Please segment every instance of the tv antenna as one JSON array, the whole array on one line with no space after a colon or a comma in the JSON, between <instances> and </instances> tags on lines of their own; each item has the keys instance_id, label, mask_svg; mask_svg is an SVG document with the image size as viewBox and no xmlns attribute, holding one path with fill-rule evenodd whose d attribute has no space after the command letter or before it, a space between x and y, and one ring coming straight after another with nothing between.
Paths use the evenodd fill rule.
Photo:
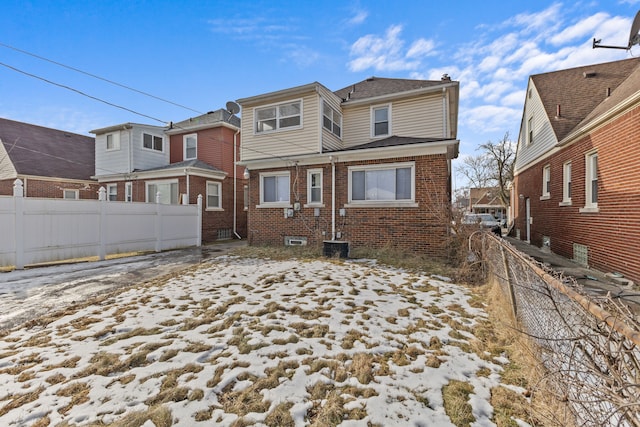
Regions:
<instances>
[{"instance_id":1,"label":"tv antenna","mask_svg":"<svg viewBox=\"0 0 640 427\"><path fill-rule=\"evenodd\" d=\"M605 48L618 49L629 50L633 45L640 44L640 10L636 15L632 24L627 46L613 46L601 45L601 39L596 40L594 37L593 41L593 48Z\"/></svg>"}]
</instances>

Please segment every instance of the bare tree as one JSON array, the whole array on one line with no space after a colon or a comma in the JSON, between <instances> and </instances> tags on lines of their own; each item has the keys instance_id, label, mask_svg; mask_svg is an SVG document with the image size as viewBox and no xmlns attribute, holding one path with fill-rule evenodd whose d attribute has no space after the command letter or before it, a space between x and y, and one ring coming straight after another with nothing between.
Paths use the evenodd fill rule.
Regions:
<instances>
[{"instance_id":1,"label":"bare tree","mask_svg":"<svg viewBox=\"0 0 640 427\"><path fill-rule=\"evenodd\" d=\"M498 187L498 197L499 197L504 206L508 205L509 201L508 185L513 181L513 170L515 155L515 143L511 141L507 132L502 139L494 143L490 141L479 146L480 154L464 158L458 172L467 178L471 187L479 188Z\"/></svg>"}]
</instances>

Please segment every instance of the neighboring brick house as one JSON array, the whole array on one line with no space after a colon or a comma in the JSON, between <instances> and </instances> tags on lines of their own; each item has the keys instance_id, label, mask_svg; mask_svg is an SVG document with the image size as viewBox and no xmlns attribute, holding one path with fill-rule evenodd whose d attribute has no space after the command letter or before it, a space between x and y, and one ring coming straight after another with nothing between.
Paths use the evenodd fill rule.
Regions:
<instances>
[{"instance_id":1,"label":"neighboring brick house","mask_svg":"<svg viewBox=\"0 0 640 427\"><path fill-rule=\"evenodd\" d=\"M17 178L23 181L25 197L81 199L96 199L98 188L96 181L91 178L94 172L94 139L91 137L16 121L0 118L0 195L12 195L14 182Z\"/></svg>"},{"instance_id":2,"label":"neighboring brick house","mask_svg":"<svg viewBox=\"0 0 640 427\"><path fill-rule=\"evenodd\" d=\"M637 254L640 243L640 130L640 57L530 76L518 142L512 198L515 218L514 232L516 236L537 246L548 246L551 251L604 272L617 272L636 282L640 282L640 259Z\"/></svg>"},{"instance_id":3,"label":"neighboring brick house","mask_svg":"<svg viewBox=\"0 0 640 427\"><path fill-rule=\"evenodd\" d=\"M499 188L495 187L491 187L487 188L469 188L471 212L476 213L488 213L493 215L498 220L502 221L507 219L507 213L506 208L502 203L499 194Z\"/></svg>"},{"instance_id":4,"label":"neighboring brick house","mask_svg":"<svg viewBox=\"0 0 640 427\"><path fill-rule=\"evenodd\" d=\"M202 235L205 242L246 236L246 212L244 208L244 181L241 170L234 166L234 155L238 152L240 119L224 110L218 110L173 124L168 128L156 126L128 123L92 130L96 136L95 177L107 191L108 200L135 202L154 202L158 192L161 203L182 204L196 204L198 195L203 195L203 214Z\"/></svg>"},{"instance_id":5,"label":"neighboring brick house","mask_svg":"<svg viewBox=\"0 0 640 427\"><path fill-rule=\"evenodd\" d=\"M255 245L320 244L324 241L345 243L351 247L395 248L444 258L451 198L451 161L458 155L457 126L459 83L444 77L439 81L392 79L373 77L334 92L317 82L238 100L243 108L241 160L250 178L249 223L249 243Z\"/></svg>"}]
</instances>

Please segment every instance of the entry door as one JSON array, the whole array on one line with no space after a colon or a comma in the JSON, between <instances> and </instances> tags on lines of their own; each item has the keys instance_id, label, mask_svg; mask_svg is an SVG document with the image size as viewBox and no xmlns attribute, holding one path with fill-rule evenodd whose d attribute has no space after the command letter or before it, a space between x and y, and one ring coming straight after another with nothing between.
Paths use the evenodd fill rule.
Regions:
<instances>
[{"instance_id":1,"label":"entry door","mask_svg":"<svg viewBox=\"0 0 640 427\"><path fill-rule=\"evenodd\" d=\"M531 226L530 207L530 199L526 197L525 201L526 221L526 241L530 243L530 233L531 229L530 224Z\"/></svg>"}]
</instances>

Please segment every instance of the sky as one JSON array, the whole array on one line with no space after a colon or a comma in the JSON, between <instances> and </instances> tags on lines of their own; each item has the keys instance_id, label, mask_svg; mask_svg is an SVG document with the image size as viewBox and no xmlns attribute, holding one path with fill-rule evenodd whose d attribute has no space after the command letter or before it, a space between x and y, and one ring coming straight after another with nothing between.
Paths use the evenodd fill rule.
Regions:
<instances>
[{"instance_id":1,"label":"sky","mask_svg":"<svg viewBox=\"0 0 640 427\"><path fill-rule=\"evenodd\" d=\"M466 156L479 154L478 145L501 140L508 133L512 140L517 140L529 75L628 58L640 54L640 46L628 50L592 48L593 38L601 39L601 45L626 46L632 22L640 7L640 0L516 1L453 1L449 3L426 1L250 1L54 1L4 0L0 17L0 117L83 134L95 129L128 122L164 125L224 107L230 101L317 81L334 91L373 76L395 78L439 80L444 73L460 83L459 125L460 155L454 167Z\"/></svg>"}]
</instances>

